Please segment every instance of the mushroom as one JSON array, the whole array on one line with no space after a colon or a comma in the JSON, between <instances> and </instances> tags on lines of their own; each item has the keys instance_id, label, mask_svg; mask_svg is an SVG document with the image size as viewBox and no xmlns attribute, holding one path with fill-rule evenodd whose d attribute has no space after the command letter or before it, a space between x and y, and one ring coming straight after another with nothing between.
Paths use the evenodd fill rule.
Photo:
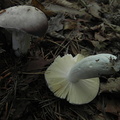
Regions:
<instances>
[{"instance_id":1,"label":"mushroom","mask_svg":"<svg viewBox=\"0 0 120 120\"><path fill-rule=\"evenodd\" d=\"M98 93L100 81L99 82L99 77L102 75L113 74L115 71L113 67L113 61L117 59L116 56L115 56L111 54L101 54L93 55L86 57L82 56L84 55L79 54L74 57L70 54L68 54L62 57L58 56L54 61L47 69L45 72L45 77L47 84L49 88L54 94L54 95L63 99L68 99L66 100L70 102L68 103L77 104L85 104L90 102L95 98Z\"/></svg>"},{"instance_id":2,"label":"mushroom","mask_svg":"<svg viewBox=\"0 0 120 120\"><path fill-rule=\"evenodd\" d=\"M33 36L31 35L40 37L43 36L46 32L48 27L48 23L47 18L44 13L40 10L32 6L22 5L18 5L20 6L16 6L8 8L4 10L0 11L0 27L6 28L12 30L12 45L13 49L15 52L16 56L20 56L22 54L26 54L30 46L31 36Z\"/></svg>"}]
</instances>

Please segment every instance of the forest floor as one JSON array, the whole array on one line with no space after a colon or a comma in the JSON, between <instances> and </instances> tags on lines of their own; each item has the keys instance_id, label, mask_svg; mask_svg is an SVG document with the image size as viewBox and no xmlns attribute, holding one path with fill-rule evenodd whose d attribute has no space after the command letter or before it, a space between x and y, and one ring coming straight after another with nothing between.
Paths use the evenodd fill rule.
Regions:
<instances>
[{"instance_id":1,"label":"forest floor","mask_svg":"<svg viewBox=\"0 0 120 120\"><path fill-rule=\"evenodd\" d=\"M100 77L100 89L98 94L96 98L91 102L87 104L81 105L75 105L71 104L65 100L57 97L50 91L46 83L44 76L45 71L58 55L62 56L68 53L74 56L78 54L88 55L92 55L100 53L109 53L118 56L120 51L120 0L68 0L70 1L62 0L32 0L28 1L22 0L1 0L0 5L1 10L12 6L19 5L29 5L34 6L42 10L46 15L48 19L49 26L47 32L44 37L40 38L33 38L28 54L19 58L15 56L11 46L11 35L6 29L0 28L0 120L120 120L120 73L118 72L113 75L105 76Z\"/></svg>"}]
</instances>

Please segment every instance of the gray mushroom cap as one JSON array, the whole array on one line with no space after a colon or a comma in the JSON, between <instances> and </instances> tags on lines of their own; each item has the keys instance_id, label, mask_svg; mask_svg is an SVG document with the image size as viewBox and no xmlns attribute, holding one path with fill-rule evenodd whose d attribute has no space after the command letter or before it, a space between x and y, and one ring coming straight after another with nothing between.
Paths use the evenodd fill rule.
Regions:
<instances>
[{"instance_id":1,"label":"gray mushroom cap","mask_svg":"<svg viewBox=\"0 0 120 120\"><path fill-rule=\"evenodd\" d=\"M22 5L18 6L11 7L1 11L0 16L0 27L7 28L17 29L21 31L23 31L29 34L41 37L42 36L46 33L48 26L47 18L44 13L40 10L32 6Z\"/></svg>"}]
</instances>

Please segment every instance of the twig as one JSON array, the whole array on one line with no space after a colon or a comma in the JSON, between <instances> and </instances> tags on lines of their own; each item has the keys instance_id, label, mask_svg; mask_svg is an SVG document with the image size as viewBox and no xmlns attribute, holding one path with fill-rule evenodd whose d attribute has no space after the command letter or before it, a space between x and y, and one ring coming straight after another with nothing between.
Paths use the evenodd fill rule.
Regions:
<instances>
[{"instance_id":1,"label":"twig","mask_svg":"<svg viewBox=\"0 0 120 120\"><path fill-rule=\"evenodd\" d=\"M14 103L16 96L17 85L17 81L15 81L14 84L14 93L12 102L8 113L6 119L7 120L9 119L10 113Z\"/></svg>"}]
</instances>

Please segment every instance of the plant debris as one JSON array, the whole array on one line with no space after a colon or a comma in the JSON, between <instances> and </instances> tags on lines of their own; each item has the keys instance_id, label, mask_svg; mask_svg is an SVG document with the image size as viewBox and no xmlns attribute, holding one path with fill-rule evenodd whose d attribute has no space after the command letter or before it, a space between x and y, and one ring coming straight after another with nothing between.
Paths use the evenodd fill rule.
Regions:
<instances>
[{"instance_id":1,"label":"plant debris","mask_svg":"<svg viewBox=\"0 0 120 120\"><path fill-rule=\"evenodd\" d=\"M5 8L18 5L31 5L36 7L44 12L48 18L49 26L48 30L46 34L43 38L36 38L32 37L31 46L28 54L18 58L14 55L11 45L11 38L8 34L8 30L0 29L0 95L0 120L69 120L120 120L120 101L119 103L120 95L120 73L118 72L115 74L107 76L101 76L100 80L101 84L98 96L91 102L89 104L81 105L82 106L77 105L69 104L66 100L60 99L54 96L47 86L44 76L44 72L48 67L53 60L59 55L63 56L68 53L74 56L79 53L86 55L91 55L99 53L110 53L119 56L120 50L120 0L43 0L1 0L0 5L1 15ZM116 70L119 66L119 62L116 66Z\"/></svg>"}]
</instances>

